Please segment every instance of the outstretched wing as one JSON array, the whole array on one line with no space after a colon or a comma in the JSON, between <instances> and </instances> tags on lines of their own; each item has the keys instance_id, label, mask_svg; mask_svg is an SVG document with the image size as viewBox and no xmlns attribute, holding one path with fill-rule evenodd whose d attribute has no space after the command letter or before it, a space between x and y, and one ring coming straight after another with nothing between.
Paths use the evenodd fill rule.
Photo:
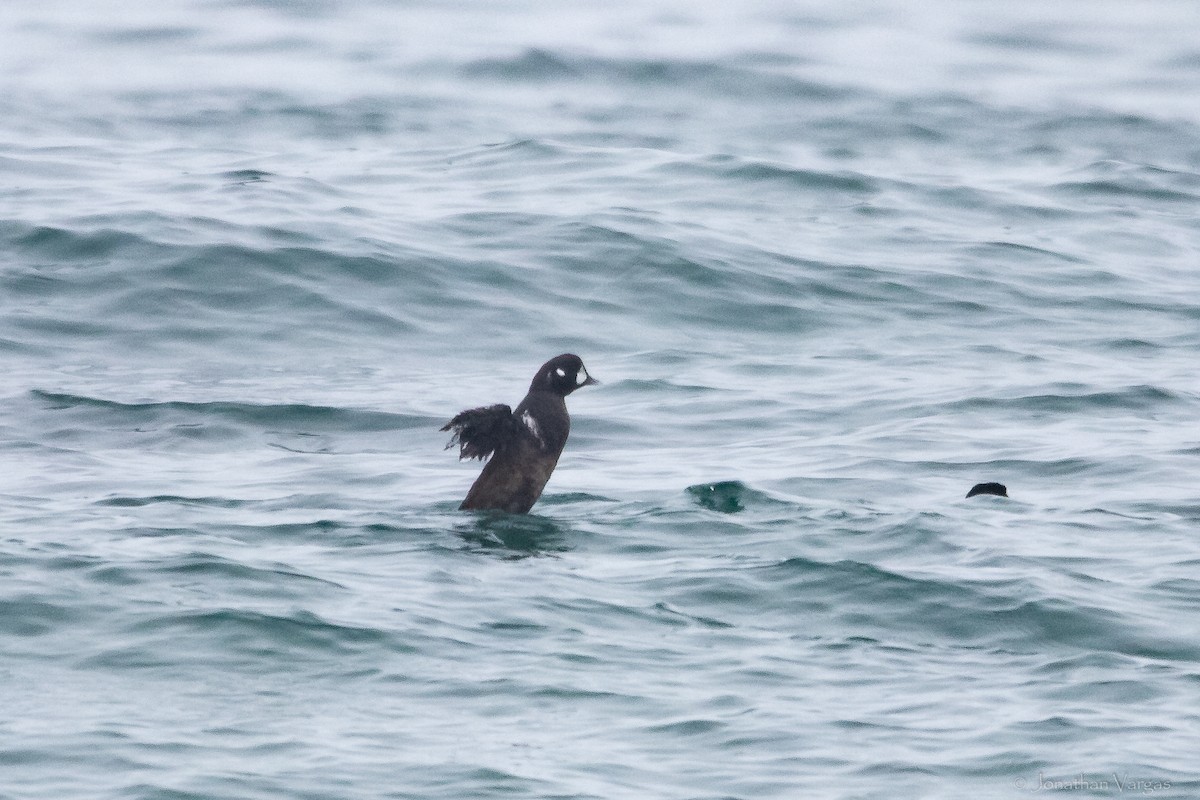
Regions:
<instances>
[{"instance_id":1,"label":"outstretched wing","mask_svg":"<svg viewBox=\"0 0 1200 800\"><path fill-rule=\"evenodd\" d=\"M445 449L458 445L460 449L460 459L476 458L482 460L515 441L521 436L526 434L527 430L513 414L511 408L504 403L490 406L466 410L459 413L440 430L454 432Z\"/></svg>"}]
</instances>

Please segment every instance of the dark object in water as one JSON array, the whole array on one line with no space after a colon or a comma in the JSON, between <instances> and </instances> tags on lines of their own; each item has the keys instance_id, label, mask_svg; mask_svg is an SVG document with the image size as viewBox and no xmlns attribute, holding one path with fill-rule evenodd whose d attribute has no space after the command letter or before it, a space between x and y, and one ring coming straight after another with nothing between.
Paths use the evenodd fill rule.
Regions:
<instances>
[{"instance_id":1,"label":"dark object in water","mask_svg":"<svg viewBox=\"0 0 1200 800\"><path fill-rule=\"evenodd\" d=\"M1007 490L1005 485L997 482L987 482L975 484L965 496L968 498L978 495L992 495L1004 497L1008 497Z\"/></svg>"},{"instance_id":2,"label":"dark object in water","mask_svg":"<svg viewBox=\"0 0 1200 800\"><path fill-rule=\"evenodd\" d=\"M687 487L686 491L695 498L697 503L704 508L723 513L735 513L744 510L743 497L747 492L747 487L739 481L725 481L707 484L699 484Z\"/></svg>"},{"instance_id":3,"label":"dark object in water","mask_svg":"<svg viewBox=\"0 0 1200 800\"><path fill-rule=\"evenodd\" d=\"M581 358L572 354L562 354L545 363L537 372L526 396L513 412L505 403L467 410L458 414L440 430L454 432L447 447L460 446L460 458L490 459L459 507L464 510L498 510L514 513L527 513L540 496L557 463L569 435L570 421L564 397L583 386L599 383L587 374Z\"/></svg>"}]
</instances>

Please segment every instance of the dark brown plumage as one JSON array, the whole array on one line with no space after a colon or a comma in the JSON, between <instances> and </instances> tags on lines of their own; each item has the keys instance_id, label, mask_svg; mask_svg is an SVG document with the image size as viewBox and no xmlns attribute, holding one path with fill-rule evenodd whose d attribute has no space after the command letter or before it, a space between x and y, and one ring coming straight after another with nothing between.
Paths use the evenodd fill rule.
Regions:
<instances>
[{"instance_id":1,"label":"dark brown plumage","mask_svg":"<svg viewBox=\"0 0 1200 800\"><path fill-rule=\"evenodd\" d=\"M572 354L561 354L542 365L534 377L527 395L513 412L505 403L462 411L440 430L454 432L447 447L460 446L460 458L490 459L460 505L462 510L500 510L512 513L527 513L540 496L555 467L569 435L570 421L564 398L576 389L599 382L589 376L580 358Z\"/></svg>"}]
</instances>

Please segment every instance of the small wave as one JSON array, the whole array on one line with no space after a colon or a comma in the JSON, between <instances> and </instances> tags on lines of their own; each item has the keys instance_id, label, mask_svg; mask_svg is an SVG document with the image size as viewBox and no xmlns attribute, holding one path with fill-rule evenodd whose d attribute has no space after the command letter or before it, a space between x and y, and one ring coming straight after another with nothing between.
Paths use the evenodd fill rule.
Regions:
<instances>
[{"instance_id":1,"label":"small wave","mask_svg":"<svg viewBox=\"0 0 1200 800\"><path fill-rule=\"evenodd\" d=\"M245 502L227 498L211 497L189 497L173 495L159 495L147 497L114 496L98 501L97 505L117 507L141 507L159 504L168 504L201 506L221 508L238 508L247 505Z\"/></svg>"},{"instance_id":2,"label":"small wave","mask_svg":"<svg viewBox=\"0 0 1200 800\"><path fill-rule=\"evenodd\" d=\"M158 560L145 559L136 563L93 565L89 571L89 578L101 583L121 586L144 584L164 577L175 583L181 578L193 578L209 587L215 586L217 581L225 581L233 592L249 592L256 596L289 599L311 598L315 587L343 589L339 584L317 577L305 574L281 564L254 565L232 560L208 553L195 552Z\"/></svg>"},{"instance_id":3,"label":"small wave","mask_svg":"<svg viewBox=\"0 0 1200 800\"><path fill-rule=\"evenodd\" d=\"M233 183L252 183L268 181L275 176L271 173L266 171L254 169L241 169L220 173L220 177Z\"/></svg>"},{"instance_id":4,"label":"small wave","mask_svg":"<svg viewBox=\"0 0 1200 800\"><path fill-rule=\"evenodd\" d=\"M150 48L180 46L176 43L199 39L203 32L201 28L180 26L135 26L91 31L88 36L96 41L126 46L134 45Z\"/></svg>"},{"instance_id":5,"label":"small wave","mask_svg":"<svg viewBox=\"0 0 1200 800\"><path fill-rule=\"evenodd\" d=\"M679 619L686 622L695 623L707 628L718 629L731 629L735 627L734 625L711 617L701 616L687 613L675 608L664 602L656 603L654 608L659 611L663 612L671 617Z\"/></svg>"},{"instance_id":6,"label":"small wave","mask_svg":"<svg viewBox=\"0 0 1200 800\"><path fill-rule=\"evenodd\" d=\"M984 260L990 260L997 256L1002 257L1006 261L1012 258L1019 258L1023 260L1036 262L1047 258L1056 261L1077 264L1087 263L1082 258L1066 253L1016 242L1004 241L989 241L967 248L967 252Z\"/></svg>"},{"instance_id":7,"label":"small wave","mask_svg":"<svg viewBox=\"0 0 1200 800\"><path fill-rule=\"evenodd\" d=\"M585 74L571 65L568 60L543 49L531 48L516 56L504 58L488 58L475 60L464 67L463 71L467 76L498 78L510 80L543 80L581 77Z\"/></svg>"},{"instance_id":8,"label":"small wave","mask_svg":"<svg viewBox=\"0 0 1200 800\"><path fill-rule=\"evenodd\" d=\"M914 577L850 559L827 563L797 557L760 569L802 589L804 597L822 599L830 612L861 618L862 614L878 616L880 625L889 630L906 629L937 631L938 636L992 647L1001 645L1018 650L1041 651L1049 643L1092 651L1117 653L1140 657L1189 660L1200 658L1200 651L1190 644L1147 632L1143 625L1115 611L1059 597L1033 596L1037 592L1024 580L961 581L930 577Z\"/></svg>"},{"instance_id":9,"label":"small wave","mask_svg":"<svg viewBox=\"0 0 1200 800\"><path fill-rule=\"evenodd\" d=\"M438 160L440 164L456 167L469 166L490 166L502 169L510 175L513 165L528 161L536 161L541 163L565 157L570 151L562 145L544 139L525 138L484 144L449 154ZM499 214L514 213L507 212L474 211L462 216L476 215L491 218Z\"/></svg>"},{"instance_id":10,"label":"small wave","mask_svg":"<svg viewBox=\"0 0 1200 800\"><path fill-rule=\"evenodd\" d=\"M317 656L351 653L388 644L390 638L386 632L373 628L330 622L308 611L298 611L288 614L277 614L251 610L226 608L211 610L197 610L157 615L130 626L130 633L145 635L196 635L217 640L227 650L264 655L271 654L281 657L285 652L294 655L305 653Z\"/></svg>"},{"instance_id":11,"label":"small wave","mask_svg":"<svg viewBox=\"0 0 1200 800\"><path fill-rule=\"evenodd\" d=\"M686 737L693 737L718 731L728 726L719 720L699 719L689 719L668 723L648 726L643 730L657 736L664 735Z\"/></svg>"},{"instance_id":12,"label":"small wave","mask_svg":"<svg viewBox=\"0 0 1200 800\"><path fill-rule=\"evenodd\" d=\"M1146 181L1127 179L1125 180L1100 180L1065 182L1057 184L1054 188L1059 191L1094 198L1137 200L1137 199L1168 202L1194 204L1200 199L1200 195L1194 193L1178 191L1154 185Z\"/></svg>"},{"instance_id":13,"label":"small wave","mask_svg":"<svg viewBox=\"0 0 1200 800\"><path fill-rule=\"evenodd\" d=\"M1165 169L1155 166L1127 163L1109 160L1093 163L1083 170L1084 176L1076 180L1063 181L1051 187L1058 192L1100 200L1119 201L1145 201L1195 204L1200 198L1200 174Z\"/></svg>"},{"instance_id":14,"label":"small wave","mask_svg":"<svg viewBox=\"0 0 1200 800\"><path fill-rule=\"evenodd\" d=\"M813 189L827 191L851 192L862 194L875 194L878 190L876 182L862 175L847 172L835 173L818 171L765 163L753 163L730 168L726 174L737 179L754 182L783 182L801 189Z\"/></svg>"},{"instance_id":15,"label":"small wave","mask_svg":"<svg viewBox=\"0 0 1200 800\"><path fill-rule=\"evenodd\" d=\"M81 616L80 610L30 598L0 600L0 633L13 636L26 637L35 637L51 633L64 625L73 623Z\"/></svg>"},{"instance_id":16,"label":"small wave","mask_svg":"<svg viewBox=\"0 0 1200 800\"><path fill-rule=\"evenodd\" d=\"M315 584L333 588L343 588L339 584L320 578L302 573L282 565L258 566L243 563L207 553L191 553L169 559L156 565L145 563L138 568L168 575L189 575L207 578L212 577L235 581L240 585L251 583L277 586L282 583L301 582L311 588L294 594L301 596L308 593Z\"/></svg>"},{"instance_id":17,"label":"small wave","mask_svg":"<svg viewBox=\"0 0 1200 800\"><path fill-rule=\"evenodd\" d=\"M671 59L620 59L569 55L533 47L513 56L473 60L461 68L466 77L516 81L596 81L614 84L627 84L638 87L661 87L673 89L700 89L741 98L750 95L801 100L825 101L848 96L853 90L801 79L767 68L745 62L745 66L701 60Z\"/></svg>"},{"instance_id":18,"label":"small wave","mask_svg":"<svg viewBox=\"0 0 1200 800\"><path fill-rule=\"evenodd\" d=\"M354 432L400 430L428 427L437 421L430 417L305 404L262 404L231 402L191 402L177 401L129 403L71 394L35 390L30 391L31 396L43 403L48 411L73 411L106 417L125 425L147 425L186 421L198 422L219 419L265 429L302 427L327 432Z\"/></svg>"},{"instance_id":19,"label":"small wave","mask_svg":"<svg viewBox=\"0 0 1200 800\"><path fill-rule=\"evenodd\" d=\"M1183 395L1153 385L1137 385L1111 391L1070 393L1062 392L1035 394L1005 398L987 397L969 398L940 406L948 411L1005 409L1064 414L1116 410L1148 412L1188 401ZM1085 388L1083 385L1062 388Z\"/></svg>"},{"instance_id":20,"label":"small wave","mask_svg":"<svg viewBox=\"0 0 1200 800\"><path fill-rule=\"evenodd\" d=\"M775 184L797 189L824 192L840 192L858 196L876 194L880 190L877 181L859 173L819 171L764 161L755 161L731 156L721 155L701 159L679 160L662 165L659 170L665 174L708 176L720 177L748 184Z\"/></svg>"},{"instance_id":21,"label":"small wave","mask_svg":"<svg viewBox=\"0 0 1200 800\"><path fill-rule=\"evenodd\" d=\"M0 236L7 240L8 246L17 250L27 259L37 263L39 259L56 264L63 262L109 260L119 256L135 261L144 259L160 247L144 237L128 231L109 229L81 231L51 226L31 226L23 223L5 222L0 224Z\"/></svg>"}]
</instances>

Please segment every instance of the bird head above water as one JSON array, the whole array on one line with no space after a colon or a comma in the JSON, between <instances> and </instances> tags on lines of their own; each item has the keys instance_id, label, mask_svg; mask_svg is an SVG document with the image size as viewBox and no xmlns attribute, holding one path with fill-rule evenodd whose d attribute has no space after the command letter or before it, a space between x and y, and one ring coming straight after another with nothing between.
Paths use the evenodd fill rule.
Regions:
<instances>
[{"instance_id":1,"label":"bird head above water","mask_svg":"<svg viewBox=\"0 0 1200 800\"><path fill-rule=\"evenodd\" d=\"M543 364L535 375L530 387L530 392L547 391L564 397L584 386L600 383L589 375L581 359L573 354L567 353L555 357Z\"/></svg>"}]
</instances>

